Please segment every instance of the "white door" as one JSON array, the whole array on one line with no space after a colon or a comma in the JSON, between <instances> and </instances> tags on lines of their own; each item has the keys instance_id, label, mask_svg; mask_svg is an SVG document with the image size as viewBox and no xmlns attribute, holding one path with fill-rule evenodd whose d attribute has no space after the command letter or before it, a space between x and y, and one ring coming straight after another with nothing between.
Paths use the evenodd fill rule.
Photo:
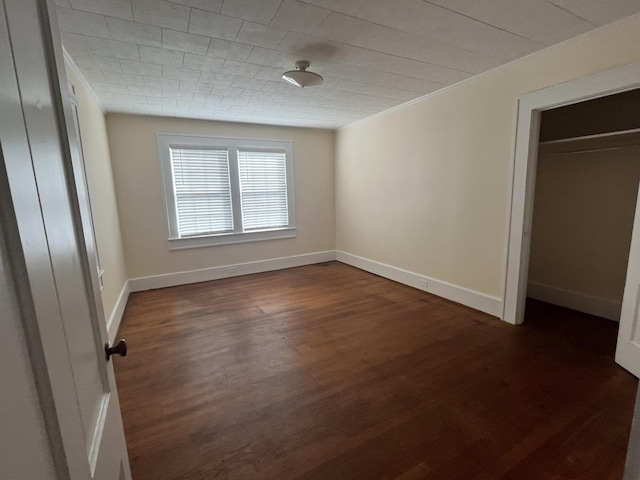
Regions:
<instances>
[{"instance_id":1,"label":"white door","mask_svg":"<svg viewBox=\"0 0 640 480\"><path fill-rule=\"evenodd\" d=\"M639 326L640 316L640 191L639 191L634 218L631 244L628 263L617 343L615 358L616 362L636 376L640 378L640 330Z\"/></svg>"},{"instance_id":2,"label":"white door","mask_svg":"<svg viewBox=\"0 0 640 480\"><path fill-rule=\"evenodd\" d=\"M12 262L17 294L20 300L29 350L51 447L51 453L58 477L73 480L118 480L131 478L112 364L105 356L106 326L103 316L97 276L95 244L81 158L79 152L62 60L54 3L46 0L0 0L0 140L2 164L0 170L8 187L0 191L0 222L12 240L7 246Z\"/></svg>"}]
</instances>

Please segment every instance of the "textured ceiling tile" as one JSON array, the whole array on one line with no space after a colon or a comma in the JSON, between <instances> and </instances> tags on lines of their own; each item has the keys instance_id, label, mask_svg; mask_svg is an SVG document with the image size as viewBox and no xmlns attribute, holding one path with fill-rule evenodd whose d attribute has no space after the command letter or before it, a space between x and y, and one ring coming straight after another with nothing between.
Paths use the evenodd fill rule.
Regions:
<instances>
[{"instance_id":1,"label":"textured ceiling tile","mask_svg":"<svg viewBox=\"0 0 640 480\"><path fill-rule=\"evenodd\" d=\"M87 37L87 40L93 53L97 55L122 59L135 60L139 60L140 58L138 47L139 46L128 43L114 40L110 40L92 37Z\"/></svg>"},{"instance_id":2,"label":"textured ceiling tile","mask_svg":"<svg viewBox=\"0 0 640 480\"><path fill-rule=\"evenodd\" d=\"M125 94L114 94L115 98L120 102L126 103L130 103L147 104L147 97L141 95Z\"/></svg>"},{"instance_id":3,"label":"textured ceiling tile","mask_svg":"<svg viewBox=\"0 0 640 480\"><path fill-rule=\"evenodd\" d=\"M502 64L502 60L458 47L441 43L416 35L397 31L388 27L373 25L368 25L361 35L353 41L352 45L406 58L442 66L470 73L480 73Z\"/></svg>"},{"instance_id":4,"label":"textured ceiling tile","mask_svg":"<svg viewBox=\"0 0 640 480\"><path fill-rule=\"evenodd\" d=\"M549 0L554 4L577 15L582 18L596 25L604 25L640 11L640 0L603 0L597 1L575 0Z\"/></svg>"},{"instance_id":5,"label":"textured ceiling tile","mask_svg":"<svg viewBox=\"0 0 640 480\"><path fill-rule=\"evenodd\" d=\"M127 42L154 47L162 47L161 33L161 29L158 27L112 18L107 18L108 25L112 38Z\"/></svg>"},{"instance_id":6,"label":"textured ceiling tile","mask_svg":"<svg viewBox=\"0 0 640 480\"><path fill-rule=\"evenodd\" d=\"M251 21L268 24L277 12L282 0L262 0L258 1L250 0L225 0L223 4L221 12L226 15Z\"/></svg>"},{"instance_id":7,"label":"textured ceiling tile","mask_svg":"<svg viewBox=\"0 0 640 480\"><path fill-rule=\"evenodd\" d=\"M144 80L142 76L138 75L121 73L109 72L105 72L103 73L105 81L115 84L120 84L136 86L144 86Z\"/></svg>"},{"instance_id":8,"label":"textured ceiling tile","mask_svg":"<svg viewBox=\"0 0 640 480\"><path fill-rule=\"evenodd\" d=\"M209 115L210 113L209 109L205 108L204 104L202 105L194 103L192 103L192 105L189 110L189 113L191 117L196 118L205 118L205 115Z\"/></svg>"},{"instance_id":9,"label":"textured ceiling tile","mask_svg":"<svg viewBox=\"0 0 640 480\"><path fill-rule=\"evenodd\" d=\"M593 25L545 0L428 0L432 3L501 28L508 31L546 45L550 45L578 35L592 29Z\"/></svg>"},{"instance_id":10,"label":"textured ceiling tile","mask_svg":"<svg viewBox=\"0 0 640 480\"><path fill-rule=\"evenodd\" d=\"M111 36L104 16L85 12L77 11L66 8L58 7L57 10L58 23L61 31L111 39Z\"/></svg>"},{"instance_id":11,"label":"textured ceiling tile","mask_svg":"<svg viewBox=\"0 0 640 480\"><path fill-rule=\"evenodd\" d=\"M91 69L83 68L81 71L84 77L91 83L97 82L100 83L107 83L111 82L111 79L106 77L104 73L100 70ZM107 72L107 74L111 74L113 72Z\"/></svg>"},{"instance_id":12,"label":"textured ceiling tile","mask_svg":"<svg viewBox=\"0 0 640 480\"><path fill-rule=\"evenodd\" d=\"M370 24L360 19L337 13L330 13L319 26L310 32L315 36L319 36L332 41L349 44L358 38ZM308 33L297 28L294 22L290 29L303 33Z\"/></svg>"},{"instance_id":13,"label":"textured ceiling tile","mask_svg":"<svg viewBox=\"0 0 640 480\"><path fill-rule=\"evenodd\" d=\"M241 95L243 91L242 89L229 87L215 86L211 89L211 94L216 96L231 97L237 97Z\"/></svg>"},{"instance_id":14,"label":"textured ceiling tile","mask_svg":"<svg viewBox=\"0 0 640 480\"><path fill-rule=\"evenodd\" d=\"M179 88L179 80L175 79L158 78L154 77L150 77L144 76L144 85L151 87L157 87L177 89Z\"/></svg>"},{"instance_id":15,"label":"textured ceiling tile","mask_svg":"<svg viewBox=\"0 0 640 480\"><path fill-rule=\"evenodd\" d=\"M189 110L191 112L198 110L202 112L205 108L205 102L195 101L196 100L192 101ZM195 99L195 94L194 97Z\"/></svg>"},{"instance_id":16,"label":"textured ceiling tile","mask_svg":"<svg viewBox=\"0 0 640 480\"><path fill-rule=\"evenodd\" d=\"M288 31L275 27L267 26L251 22L245 21L242 26L236 38L236 42L244 43L254 45L259 45L266 48L275 48L286 35Z\"/></svg>"},{"instance_id":17,"label":"textured ceiling tile","mask_svg":"<svg viewBox=\"0 0 640 480\"><path fill-rule=\"evenodd\" d=\"M74 60L81 58L91 57L93 54L86 37L84 35L68 33L69 32L61 32L61 39L64 47Z\"/></svg>"},{"instance_id":18,"label":"textured ceiling tile","mask_svg":"<svg viewBox=\"0 0 640 480\"><path fill-rule=\"evenodd\" d=\"M114 102L115 100L114 92L110 92L94 88L94 90L97 95L99 99L103 104L103 106L110 102ZM124 92L119 92L122 93L128 93L126 89L126 86L121 86L124 88Z\"/></svg>"},{"instance_id":19,"label":"textured ceiling tile","mask_svg":"<svg viewBox=\"0 0 640 480\"><path fill-rule=\"evenodd\" d=\"M224 64L224 60L222 59L190 54L189 53L185 53L183 66L186 68L191 68L201 70L216 72L220 71Z\"/></svg>"},{"instance_id":20,"label":"textured ceiling tile","mask_svg":"<svg viewBox=\"0 0 640 480\"><path fill-rule=\"evenodd\" d=\"M162 112L162 108L158 105L153 105L137 103L121 103L120 105L122 106L120 111L123 113L141 113L145 115L157 115Z\"/></svg>"},{"instance_id":21,"label":"textured ceiling tile","mask_svg":"<svg viewBox=\"0 0 640 480\"><path fill-rule=\"evenodd\" d=\"M221 39L212 38L207 55L213 57L238 61L246 61L254 46L241 44Z\"/></svg>"},{"instance_id":22,"label":"textured ceiling tile","mask_svg":"<svg viewBox=\"0 0 640 480\"><path fill-rule=\"evenodd\" d=\"M221 101L222 97L215 96L208 94L195 94L193 100L194 104L198 103L204 105L210 105L208 106L219 104Z\"/></svg>"},{"instance_id":23,"label":"textured ceiling tile","mask_svg":"<svg viewBox=\"0 0 640 480\"><path fill-rule=\"evenodd\" d=\"M222 102L221 100L221 105L247 105L252 103L250 98L236 97L223 97Z\"/></svg>"},{"instance_id":24,"label":"textured ceiling tile","mask_svg":"<svg viewBox=\"0 0 640 480\"><path fill-rule=\"evenodd\" d=\"M163 97L163 89L159 87L137 86L132 86L128 86L128 91L130 94L141 95L148 97Z\"/></svg>"},{"instance_id":25,"label":"textured ceiling tile","mask_svg":"<svg viewBox=\"0 0 640 480\"><path fill-rule=\"evenodd\" d=\"M234 40L241 27L242 21L237 19L209 12L193 9L188 32L202 35L229 40Z\"/></svg>"},{"instance_id":26,"label":"textured ceiling tile","mask_svg":"<svg viewBox=\"0 0 640 480\"><path fill-rule=\"evenodd\" d=\"M149 104L158 106L175 107L176 105L176 100L174 99L160 98L152 97L147 98Z\"/></svg>"},{"instance_id":27,"label":"textured ceiling tile","mask_svg":"<svg viewBox=\"0 0 640 480\"><path fill-rule=\"evenodd\" d=\"M223 0L167 0L173 3L179 4L191 7L216 13L220 12Z\"/></svg>"},{"instance_id":28,"label":"textured ceiling tile","mask_svg":"<svg viewBox=\"0 0 640 480\"><path fill-rule=\"evenodd\" d=\"M178 67L182 67L184 52L171 51L159 48L140 46L140 58L142 62Z\"/></svg>"},{"instance_id":29,"label":"textured ceiling tile","mask_svg":"<svg viewBox=\"0 0 640 480\"><path fill-rule=\"evenodd\" d=\"M133 20L133 15L132 11L131 0L68 0L73 9L120 18L127 20Z\"/></svg>"},{"instance_id":30,"label":"textured ceiling tile","mask_svg":"<svg viewBox=\"0 0 640 480\"><path fill-rule=\"evenodd\" d=\"M359 93L378 97L394 99L405 101L411 100L417 96L415 92L382 86L373 85L369 84L342 79L337 79L327 78L326 80L327 88L346 92Z\"/></svg>"},{"instance_id":31,"label":"textured ceiling tile","mask_svg":"<svg viewBox=\"0 0 640 480\"><path fill-rule=\"evenodd\" d=\"M210 37L187 33L179 32L167 29L163 29L162 38L163 48L173 50L191 53L197 55L206 55L209 47Z\"/></svg>"},{"instance_id":32,"label":"textured ceiling tile","mask_svg":"<svg viewBox=\"0 0 640 480\"><path fill-rule=\"evenodd\" d=\"M189 23L190 8L160 0L132 0L134 17L136 22L183 31L187 31Z\"/></svg>"},{"instance_id":33,"label":"textured ceiling tile","mask_svg":"<svg viewBox=\"0 0 640 480\"><path fill-rule=\"evenodd\" d=\"M270 97L270 93L264 92L260 90L244 89L241 95L244 98L251 98L255 101L262 101L266 100ZM242 80L255 81L252 79L244 79ZM241 86L236 88L242 88ZM266 83L266 81L263 82Z\"/></svg>"},{"instance_id":34,"label":"textured ceiling tile","mask_svg":"<svg viewBox=\"0 0 640 480\"><path fill-rule=\"evenodd\" d=\"M255 46L247 60L247 61L253 64L282 69L281 73L287 70L295 69L295 62L299 60L299 56Z\"/></svg>"},{"instance_id":35,"label":"textured ceiling tile","mask_svg":"<svg viewBox=\"0 0 640 480\"><path fill-rule=\"evenodd\" d=\"M468 77L469 73L437 65L420 62L359 47L325 42L325 48L321 50L315 47L317 41L315 37L290 32L277 49L309 59L313 57L345 63L371 69L397 73L409 76L427 79L444 83L456 82ZM322 71L318 68L316 72L322 74Z\"/></svg>"},{"instance_id":36,"label":"textured ceiling tile","mask_svg":"<svg viewBox=\"0 0 640 480\"><path fill-rule=\"evenodd\" d=\"M371 70L364 70L349 65L339 64L326 64L325 71L328 76L377 85L392 87L424 93L430 92L445 86L447 84L438 82L400 75L396 73Z\"/></svg>"},{"instance_id":37,"label":"textured ceiling tile","mask_svg":"<svg viewBox=\"0 0 640 480\"><path fill-rule=\"evenodd\" d=\"M226 60L222 69L221 68L221 73L232 75L237 75L251 78L257 73L260 68L260 65L254 65L249 63L237 62L230 60Z\"/></svg>"},{"instance_id":38,"label":"textured ceiling tile","mask_svg":"<svg viewBox=\"0 0 640 480\"><path fill-rule=\"evenodd\" d=\"M122 67L122 71L125 73L148 76L153 77L162 77L162 65L135 61L120 60Z\"/></svg>"},{"instance_id":39,"label":"textured ceiling tile","mask_svg":"<svg viewBox=\"0 0 640 480\"><path fill-rule=\"evenodd\" d=\"M211 84L208 84L190 81L186 81L181 80L180 83L179 92L197 94L208 94L211 92L212 86Z\"/></svg>"},{"instance_id":40,"label":"textured ceiling tile","mask_svg":"<svg viewBox=\"0 0 640 480\"><path fill-rule=\"evenodd\" d=\"M339 12L402 31L411 33L487 55L492 55L508 61L528 54L541 48L541 44L518 36L484 23L422 0L396 0L392 2L385 0L354 0L347 2L336 0L319 0L316 4L327 7Z\"/></svg>"},{"instance_id":41,"label":"textured ceiling tile","mask_svg":"<svg viewBox=\"0 0 640 480\"><path fill-rule=\"evenodd\" d=\"M129 93L128 89L126 85L112 84L103 83L97 82L92 82L92 87L99 95L103 92L108 93Z\"/></svg>"},{"instance_id":42,"label":"textured ceiling tile","mask_svg":"<svg viewBox=\"0 0 640 480\"><path fill-rule=\"evenodd\" d=\"M331 12L331 11L310 5L307 5L295 0L284 0L284 1L272 21L271 25L302 32L306 32L313 31L318 28Z\"/></svg>"},{"instance_id":43,"label":"textured ceiling tile","mask_svg":"<svg viewBox=\"0 0 640 480\"><path fill-rule=\"evenodd\" d=\"M260 68L254 77L256 79L270 80L273 81L280 80L281 76L284 71L283 69L270 67L266 66L261 66Z\"/></svg>"},{"instance_id":44,"label":"textured ceiling tile","mask_svg":"<svg viewBox=\"0 0 640 480\"><path fill-rule=\"evenodd\" d=\"M231 86L236 77L232 75L204 71L201 73L200 82L202 83L206 83L210 85L225 86Z\"/></svg>"},{"instance_id":45,"label":"textured ceiling tile","mask_svg":"<svg viewBox=\"0 0 640 480\"><path fill-rule=\"evenodd\" d=\"M191 100L186 100L176 99L176 109L180 111L181 110L187 111L191 108L192 104Z\"/></svg>"},{"instance_id":46,"label":"textured ceiling tile","mask_svg":"<svg viewBox=\"0 0 640 480\"><path fill-rule=\"evenodd\" d=\"M259 90L263 87L266 82L266 80L257 79L253 78L240 77L236 77L231 85L233 87L251 90Z\"/></svg>"},{"instance_id":47,"label":"textured ceiling tile","mask_svg":"<svg viewBox=\"0 0 640 480\"><path fill-rule=\"evenodd\" d=\"M163 68L163 78L168 79L181 80L194 81L198 81L200 77L200 71L195 69L185 68L179 68L165 65Z\"/></svg>"},{"instance_id":48,"label":"textured ceiling tile","mask_svg":"<svg viewBox=\"0 0 640 480\"><path fill-rule=\"evenodd\" d=\"M172 99L183 101L192 101L194 97L194 93L184 92L179 91L177 92L171 89L164 89L163 95L162 93L163 98Z\"/></svg>"}]
</instances>

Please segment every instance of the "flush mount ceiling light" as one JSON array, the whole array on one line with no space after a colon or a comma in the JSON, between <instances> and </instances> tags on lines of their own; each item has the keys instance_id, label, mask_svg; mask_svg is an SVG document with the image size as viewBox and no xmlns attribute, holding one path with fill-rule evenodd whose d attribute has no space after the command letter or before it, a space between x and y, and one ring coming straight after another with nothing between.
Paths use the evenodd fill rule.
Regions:
<instances>
[{"instance_id":1,"label":"flush mount ceiling light","mask_svg":"<svg viewBox=\"0 0 640 480\"><path fill-rule=\"evenodd\" d=\"M318 74L306 70L310 64L308 61L297 61L295 65L297 70L290 70L282 74L282 78L286 81L296 86L303 88L309 86L315 86L323 84L323 77Z\"/></svg>"}]
</instances>

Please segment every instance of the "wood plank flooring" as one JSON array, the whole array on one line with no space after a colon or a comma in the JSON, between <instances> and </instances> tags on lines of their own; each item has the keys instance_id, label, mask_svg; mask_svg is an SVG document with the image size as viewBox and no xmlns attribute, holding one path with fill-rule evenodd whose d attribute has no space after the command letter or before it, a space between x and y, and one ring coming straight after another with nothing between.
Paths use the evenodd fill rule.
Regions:
<instances>
[{"instance_id":1,"label":"wood plank flooring","mask_svg":"<svg viewBox=\"0 0 640 480\"><path fill-rule=\"evenodd\" d=\"M615 323L537 302L529 303L526 324L516 328L489 316L339 263L332 263L131 294L120 333L129 343L128 357L114 359L127 441L134 480L208 479L376 479L517 480L621 479L638 380L614 363Z\"/></svg>"}]
</instances>

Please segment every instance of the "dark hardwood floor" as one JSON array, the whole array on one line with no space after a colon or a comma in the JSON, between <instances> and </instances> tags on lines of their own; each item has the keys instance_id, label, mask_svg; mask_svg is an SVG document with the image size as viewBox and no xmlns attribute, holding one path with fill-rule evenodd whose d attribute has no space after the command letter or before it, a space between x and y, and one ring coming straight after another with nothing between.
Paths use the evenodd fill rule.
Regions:
<instances>
[{"instance_id":1,"label":"dark hardwood floor","mask_svg":"<svg viewBox=\"0 0 640 480\"><path fill-rule=\"evenodd\" d=\"M129 343L129 355L114 362L134 480L195 479L380 479L513 480L621 479L638 380L614 363L615 323L538 302L529 302L525 326L514 327L481 313L339 263L332 263L131 294L120 333Z\"/></svg>"}]
</instances>

